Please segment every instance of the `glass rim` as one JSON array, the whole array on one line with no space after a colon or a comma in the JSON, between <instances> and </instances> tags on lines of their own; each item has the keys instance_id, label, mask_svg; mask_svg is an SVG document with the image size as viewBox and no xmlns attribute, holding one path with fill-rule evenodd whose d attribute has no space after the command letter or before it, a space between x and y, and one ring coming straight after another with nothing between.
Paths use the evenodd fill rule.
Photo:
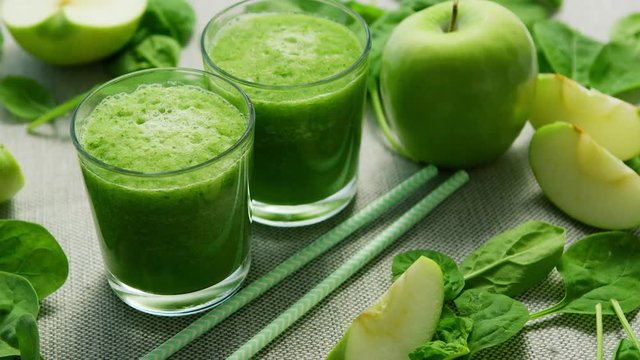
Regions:
<instances>
[{"instance_id":1,"label":"glass rim","mask_svg":"<svg viewBox=\"0 0 640 360\"><path fill-rule=\"evenodd\" d=\"M104 169L122 174L141 177L161 177L182 174L203 168L221 160L245 143L252 133L255 125L255 110L251 101L247 95L239 86L219 75L209 72L196 69L176 67L169 67L167 68L154 68L137 71L120 76L92 89L82 100L75 109L71 118L70 134L73 143L79 154ZM176 72L215 78L219 79L229 85L241 95L248 108L248 116L246 129L240 137L229 147L224 151L217 155L207 160L195 165L179 169L159 172L144 172L127 169L112 165L105 162L88 153L78 140L76 133L76 122L78 115L78 111L94 96L100 91L116 83L150 73L156 72Z\"/></svg>"},{"instance_id":2,"label":"glass rim","mask_svg":"<svg viewBox=\"0 0 640 360\"><path fill-rule=\"evenodd\" d=\"M230 11L250 3L270 0L243 0L222 10L216 14L209 20L204 29L201 36L200 41L201 52L204 56L205 62L217 72L235 82L249 87L258 88L269 90L290 90L313 87L329 83L344 77L356 70L366 61L372 46L372 42L370 28L362 16L350 8L338 2L330 0L305 0L310 2L322 3L340 10L357 20L364 30L366 38L364 46L360 55L357 60L344 70L321 79L311 82L298 84L284 85L277 85L265 84L251 81L237 77L217 66L210 56L205 44L205 38L209 29L217 20Z\"/></svg>"}]
</instances>

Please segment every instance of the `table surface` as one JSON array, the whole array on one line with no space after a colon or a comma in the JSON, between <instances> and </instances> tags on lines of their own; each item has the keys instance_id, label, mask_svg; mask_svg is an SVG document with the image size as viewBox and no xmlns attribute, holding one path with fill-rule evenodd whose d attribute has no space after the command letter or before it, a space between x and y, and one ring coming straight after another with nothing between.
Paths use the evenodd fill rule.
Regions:
<instances>
[{"instance_id":1,"label":"table surface","mask_svg":"<svg viewBox=\"0 0 640 360\"><path fill-rule=\"evenodd\" d=\"M54 125L43 127L38 135L27 135L24 125L14 121L4 112L0 112L0 141L12 151L22 166L28 184L13 201L0 205L0 218L11 218L41 223L56 236L70 259L70 274L65 286L43 302L39 322L43 355L48 359L134 359L152 349L193 321L197 317L171 318L154 317L135 311L118 300L107 285L97 240L75 153L68 134L69 119L60 119ZM442 251L459 260L491 236L532 219L548 221L566 228L570 242L596 230L572 221L556 209L544 198L528 166L526 150L533 130L527 127L509 151L492 165L471 172L471 182L275 341L256 357L262 359L321 359L334 345L354 317L378 298L390 284L390 263L394 254L411 249L428 248ZM316 260L177 354L175 359L220 359L232 352L341 264L425 194L425 190ZM365 124L356 202L340 215L322 224L298 229L279 229L255 225L252 241L253 264L248 281L257 278L417 170L418 166L397 156L384 146L369 113ZM562 315L530 323L521 333L499 348L478 355L477 359L595 359L595 318L587 316ZM0 75L21 74L36 78L54 90L58 100L64 100L108 78L101 65L67 68L52 67L32 58L17 47L4 28L6 42L0 64ZM614 21L625 14L640 10L640 2L636 0L566 0L558 17L594 37L604 41ZM522 296L521 300L533 311L558 301L562 295L562 285L556 273L550 279ZM192 0L198 18L196 33L200 33L209 17L234 1ZM605 348L609 355L623 334L615 318L605 320ZM195 35L182 55L181 66L201 68L198 40ZM630 316L634 328L640 332L640 317L635 312ZM392 0L378 0L379 4L392 5Z\"/></svg>"}]
</instances>

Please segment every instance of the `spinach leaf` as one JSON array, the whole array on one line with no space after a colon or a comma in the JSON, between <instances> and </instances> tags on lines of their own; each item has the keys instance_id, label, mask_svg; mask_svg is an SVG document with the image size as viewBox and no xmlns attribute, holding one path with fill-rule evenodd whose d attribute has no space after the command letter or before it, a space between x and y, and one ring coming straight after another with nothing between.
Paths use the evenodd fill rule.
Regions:
<instances>
[{"instance_id":1,"label":"spinach leaf","mask_svg":"<svg viewBox=\"0 0 640 360\"><path fill-rule=\"evenodd\" d=\"M474 354L481 350L498 345L510 339L522 329L529 319L529 314L525 305L507 296L499 294L492 294L480 289L474 289L465 291L455 300L455 304L461 317L469 317L473 322L473 328L468 340L470 354Z\"/></svg>"},{"instance_id":2,"label":"spinach leaf","mask_svg":"<svg viewBox=\"0 0 640 360\"><path fill-rule=\"evenodd\" d=\"M361 3L356 0L342 0L341 2L345 5L349 7L353 10L360 14L365 21L370 25L372 24L379 18L385 14L386 10L380 8L373 5L365 4Z\"/></svg>"},{"instance_id":3,"label":"spinach leaf","mask_svg":"<svg viewBox=\"0 0 640 360\"><path fill-rule=\"evenodd\" d=\"M640 156L633 158L625 162L626 165L633 169L636 173L640 174Z\"/></svg>"},{"instance_id":4,"label":"spinach leaf","mask_svg":"<svg viewBox=\"0 0 640 360\"><path fill-rule=\"evenodd\" d=\"M369 69L369 89L373 86L377 86L379 77L380 75L383 51L392 32L399 23L406 18L415 12L412 8L404 6L397 10L387 12L371 25L372 46L369 57L370 64Z\"/></svg>"},{"instance_id":5,"label":"spinach leaf","mask_svg":"<svg viewBox=\"0 0 640 360\"><path fill-rule=\"evenodd\" d=\"M535 23L548 19L551 14L548 8L544 5L535 1L509 0L492 0L497 3L498 3L511 11L530 29L534 26Z\"/></svg>"},{"instance_id":6,"label":"spinach leaf","mask_svg":"<svg viewBox=\"0 0 640 360\"><path fill-rule=\"evenodd\" d=\"M463 276L454 260L444 254L430 250L416 250L400 254L394 257L392 264L392 274L394 280L404 273L419 257L424 256L436 262L440 267L443 273L445 294L445 301L453 300L457 297L464 287L464 280Z\"/></svg>"},{"instance_id":7,"label":"spinach leaf","mask_svg":"<svg viewBox=\"0 0 640 360\"><path fill-rule=\"evenodd\" d=\"M491 292L513 296L519 295L545 279L550 272L559 262L563 252L565 241L565 233L564 229L540 221L531 221L496 236L489 240L478 248L462 261L460 268L464 275L466 289L479 288Z\"/></svg>"},{"instance_id":8,"label":"spinach leaf","mask_svg":"<svg viewBox=\"0 0 640 360\"><path fill-rule=\"evenodd\" d=\"M419 11L442 2L446 1L448 0L400 0L400 6L403 7L409 8L414 11Z\"/></svg>"},{"instance_id":9,"label":"spinach leaf","mask_svg":"<svg viewBox=\"0 0 640 360\"><path fill-rule=\"evenodd\" d=\"M30 314L23 314L18 320L15 328L16 332L16 336L20 352L20 360L41 360L40 352L39 337L37 325L35 317Z\"/></svg>"},{"instance_id":10,"label":"spinach leaf","mask_svg":"<svg viewBox=\"0 0 640 360\"><path fill-rule=\"evenodd\" d=\"M178 43L172 38L161 35L152 35L135 47L135 52L148 66L156 68L176 66L180 59L180 53L181 49Z\"/></svg>"},{"instance_id":11,"label":"spinach leaf","mask_svg":"<svg viewBox=\"0 0 640 360\"><path fill-rule=\"evenodd\" d=\"M537 6L531 5L528 7L524 6L520 9L515 9L513 6L509 7L523 22L526 25L530 32L535 45L538 62L538 69L539 73L554 73L553 68L549 62L535 34L535 24L544 21L553 15L560 7L562 3L562 0L539 0ZM539 7L546 9L546 13L543 15Z\"/></svg>"},{"instance_id":12,"label":"spinach leaf","mask_svg":"<svg viewBox=\"0 0 640 360\"><path fill-rule=\"evenodd\" d=\"M538 69L539 73L555 73L551 65L547 59L545 54L540 45L535 34L534 26L531 30L531 34L535 45L538 62Z\"/></svg>"},{"instance_id":13,"label":"spinach leaf","mask_svg":"<svg viewBox=\"0 0 640 360\"><path fill-rule=\"evenodd\" d=\"M637 93L640 89L640 13L635 13L622 18L614 26L611 33L611 37L612 43L606 45L594 63L590 73L592 84L601 91L633 102L637 101L638 94Z\"/></svg>"},{"instance_id":14,"label":"spinach leaf","mask_svg":"<svg viewBox=\"0 0 640 360\"><path fill-rule=\"evenodd\" d=\"M539 4L545 7L550 15L552 15L559 10L563 3L563 0L533 0L534 2ZM522 1L532 1L530 0L519 0Z\"/></svg>"},{"instance_id":15,"label":"spinach leaf","mask_svg":"<svg viewBox=\"0 0 640 360\"><path fill-rule=\"evenodd\" d=\"M195 25L195 12L189 3L185 0L149 0L144 14L132 41L133 45L141 43L146 38L152 35L164 35L173 38L182 46L186 45L190 38Z\"/></svg>"},{"instance_id":16,"label":"spinach leaf","mask_svg":"<svg viewBox=\"0 0 640 360\"><path fill-rule=\"evenodd\" d=\"M110 72L115 76L123 75L130 72L152 68L167 67L174 67L179 63L181 49L180 44L174 39L170 37L162 35L152 35L147 37L138 44L131 46L121 53L108 66Z\"/></svg>"},{"instance_id":17,"label":"spinach leaf","mask_svg":"<svg viewBox=\"0 0 640 360\"><path fill-rule=\"evenodd\" d=\"M640 360L640 351L635 346L633 342L627 339L622 339L619 343L614 353L613 360Z\"/></svg>"},{"instance_id":18,"label":"spinach leaf","mask_svg":"<svg viewBox=\"0 0 640 360\"><path fill-rule=\"evenodd\" d=\"M408 357L412 360L446 360L455 359L467 355L470 351L467 342L468 338L473 326L473 322L470 318L462 317L458 317L452 310L445 306L435 332L433 339L413 351Z\"/></svg>"},{"instance_id":19,"label":"spinach leaf","mask_svg":"<svg viewBox=\"0 0 640 360\"><path fill-rule=\"evenodd\" d=\"M640 307L640 250L640 239L626 232L605 232L588 236L571 245L563 255L558 269L564 281L565 295L563 299L555 305L531 315L532 319L559 312L566 313L594 314L594 310L597 303L603 303L603 314L615 314L613 307L609 303L609 299L617 299L623 312L627 313Z\"/></svg>"},{"instance_id":20,"label":"spinach leaf","mask_svg":"<svg viewBox=\"0 0 640 360\"><path fill-rule=\"evenodd\" d=\"M637 351L640 350L640 341L636 335L624 313L622 308L617 300L612 298L610 302L622 326L630 340L633 345L633 349Z\"/></svg>"},{"instance_id":21,"label":"spinach leaf","mask_svg":"<svg viewBox=\"0 0 640 360\"><path fill-rule=\"evenodd\" d=\"M0 80L0 102L7 110L10 113L21 120L33 120L48 111L56 105L54 97L51 91L47 89L39 83L29 78L20 76L8 76Z\"/></svg>"},{"instance_id":22,"label":"spinach leaf","mask_svg":"<svg viewBox=\"0 0 640 360\"><path fill-rule=\"evenodd\" d=\"M617 21L612 30L610 35L611 41L615 42L626 43L631 44L636 46L640 46L640 13L635 13L624 17Z\"/></svg>"},{"instance_id":23,"label":"spinach leaf","mask_svg":"<svg viewBox=\"0 0 640 360\"><path fill-rule=\"evenodd\" d=\"M40 225L16 220L0 220L0 271L11 273L22 276L28 280L35 290L40 300L57 290L66 280L68 273L68 261L61 247L50 233Z\"/></svg>"},{"instance_id":24,"label":"spinach leaf","mask_svg":"<svg viewBox=\"0 0 640 360\"><path fill-rule=\"evenodd\" d=\"M629 92L635 91L640 89L640 48L632 44L612 42L604 46L594 61L589 73L590 85L604 93L619 97Z\"/></svg>"},{"instance_id":25,"label":"spinach leaf","mask_svg":"<svg viewBox=\"0 0 640 360\"><path fill-rule=\"evenodd\" d=\"M590 86L590 70L593 64L603 47L602 44L586 36L562 23L557 21L550 20L548 21L538 22L533 28L533 32L537 43L544 54L554 72L564 75L586 86Z\"/></svg>"},{"instance_id":26,"label":"spinach leaf","mask_svg":"<svg viewBox=\"0 0 640 360\"><path fill-rule=\"evenodd\" d=\"M0 357L16 356L20 355L20 347L16 328L22 316L26 314L36 318L39 311L39 307L37 295L30 283L24 278L20 276L4 272L0 272ZM23 324L21 330L20 338L24 338L23 334L25 325Z\"/></svg>"},{"instance_id":27,"label":"spinach leaf","mask_svg":"<svg viewBox=\"0 0 640 360\"><path fill-rule=\"evenodd\" d=\"M75 109L80 103L91 91L87 91L78 95L77 96L62 103L44 113L40 116L32 121L27 127L27 132L33 132L36 128L45 123L52 121L59 117L64 116ZM98 87L100 85L96 85L94 88Z\"/></svg>"}]
</instances>

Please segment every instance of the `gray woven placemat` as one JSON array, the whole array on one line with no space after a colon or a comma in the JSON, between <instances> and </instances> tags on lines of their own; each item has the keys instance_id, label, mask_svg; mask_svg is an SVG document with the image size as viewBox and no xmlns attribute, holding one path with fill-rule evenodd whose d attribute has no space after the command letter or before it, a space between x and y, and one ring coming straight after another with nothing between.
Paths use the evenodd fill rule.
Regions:
<instances>
[{"instance_id":1,"label":"gray woven placemat","mask_svg":"<svg viewBox=\"0 0 640 360\"><path fill-rule=\"evenodd\" d=\"M14 153L23 167L28 184L13 202L0 206L0 218L15 218L41 223L57 237L70 259L70 276L64 287L44 302L39 322L44 356L48 359L133 359L160 344L196 318L160 318L136 312L119 301L111 292L106 282L94 228L75 153L67 134L68 121L58 121L55 127L45 128L43 136L28 136L23 125L9 121L5 113L0 113L0 140ZM394 254L408 249L429 248L445 252L459 260L492 235L531 219L545 220L567 228L569 240L573 241L594 230L570 220L548 203L539 190L529 169L526 157L531 131L528 127L511 150L492 166L471 172L472 181L339 290L258 355L262 359L321 359L332 347L354 317L375 300L390 285L390 262ZM426 190L312 263L176 355L175 359L220 359L231 353L383 229L422 195ZM302 229L278 229L255 225L252 246L253 263L248 281L258 277L369 202L417 170L417 166L394 155L382 145L369 114L364 133L357 199L354 205L338 217L322 224ZM595 323L591 316L561 316L553 321L544 320L529 324L523 333L497 349L485 352L479 359L585 360L595 358ZM7 41L0 63L0 75L23 74L38 78L55 90L60 100L64 99L105 78L99 65L69 69L49 67L31 58L15 46L5 30ZM640 11L640 4L627 0L565 0L563 18L591 34L603 38L616 17L633 10ZM561 282L556 276L521 298L532 311L559 300L562 294ZM202 29L208 17L233 1L194 1L198 16L198 29ZM605 321L606 348L609 354L621 333L616 321L610 318ZM182 65L201 68L198 46L195 38L183 55ZM640 331L640 317L632 313L633 328Z\"/></svg>"}]
</instances>

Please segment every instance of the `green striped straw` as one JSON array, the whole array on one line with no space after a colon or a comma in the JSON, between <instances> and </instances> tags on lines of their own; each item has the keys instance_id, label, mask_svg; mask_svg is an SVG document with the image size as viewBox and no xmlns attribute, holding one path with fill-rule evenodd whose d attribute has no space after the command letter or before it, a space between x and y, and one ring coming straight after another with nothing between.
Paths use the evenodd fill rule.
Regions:
<instances>
[{"instance_id":1,"label":"green striped straw","mask_svg":"<svg viewBox=\"0 0 640 360\"><path fill-rule=\"evenodd\" d=\"M230 356L226 360L247 360L257 353L332 292L358 271L433 210L437 206L469 180L468 174L463 171L459 171L423 199L356 254L284 312Z\"/></svg>"},{"instance_id":2,"label":"green striped straw","mask_svg":"<svg viewBox=\"0 0 640 360\"><path fill-rule=\"evenodd\" d=\"M264 293L290 275L340 242L359 229L370 223L388 210L408 197L437 175L438 171L435 166L429 166L422 169L384 195L375 200L360 211L342 223L319 238L302 250L289 258L268 273L247 286L225 302L213 309L140 359L146 360L162 360L166 359L211 329L238 310Z\"/></svg>"}]
</instances>

